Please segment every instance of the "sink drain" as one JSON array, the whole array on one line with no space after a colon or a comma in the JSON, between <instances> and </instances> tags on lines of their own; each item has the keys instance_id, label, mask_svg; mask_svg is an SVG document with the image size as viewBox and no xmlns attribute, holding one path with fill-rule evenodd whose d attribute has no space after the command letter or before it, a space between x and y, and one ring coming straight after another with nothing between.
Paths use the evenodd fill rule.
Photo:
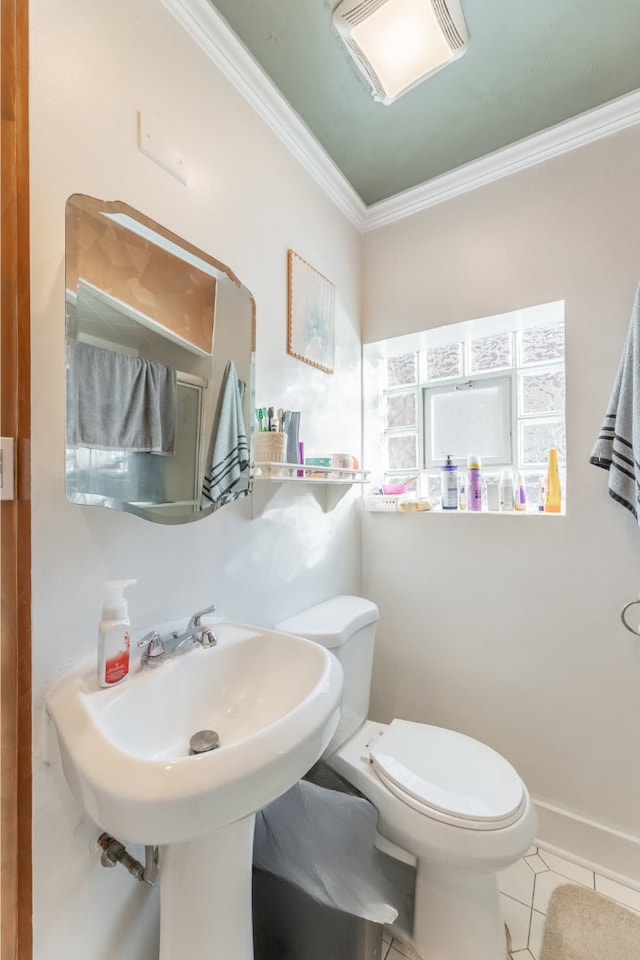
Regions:
<instances>
[{"instance_id":1,"label":"sink drain","mask_svg":"<svg viewBox=\"0 0 640 960\"><path fill-rule=\"evenodd\" d=\"M214 750L219 747L220 741L217 732L210 730L200 730L191 737L189 745L191 755L202 754Z\"/></svg>"}]
</instances>

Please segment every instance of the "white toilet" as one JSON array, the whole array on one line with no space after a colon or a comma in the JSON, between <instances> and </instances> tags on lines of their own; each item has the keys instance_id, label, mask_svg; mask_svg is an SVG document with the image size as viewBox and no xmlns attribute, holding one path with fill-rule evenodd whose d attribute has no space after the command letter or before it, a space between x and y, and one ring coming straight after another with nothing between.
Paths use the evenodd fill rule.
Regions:
<instances>
[{"instance_id":1,"label":"white toilet","mask_svg":"<svg viewBox=\"0 0 640 960\"><path fill-rule=\"evenodd\" d=\"M323 759L373 803L378 810L378 830L386 852L413 855L417 868L413 931L400 931L424 960L505 960L507 950L504 923L501 918L496 873L518 860L532 844L536 827L535 811L524 783L506 759L484 744L451 730L397 719L386 725L367 720L378 607L365 599L339 595L279 623L276 629L312 640L332 650L341 663L344 671L343 705L338 728Z\"/></svg>"}]
</instances>

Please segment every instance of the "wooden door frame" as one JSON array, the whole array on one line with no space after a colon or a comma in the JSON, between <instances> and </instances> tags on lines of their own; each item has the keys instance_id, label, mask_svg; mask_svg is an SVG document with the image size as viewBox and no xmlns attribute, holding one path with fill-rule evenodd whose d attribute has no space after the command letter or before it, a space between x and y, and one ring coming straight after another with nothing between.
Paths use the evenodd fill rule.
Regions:
<instances>
[{"instance_id":1,"label":"wooden door frame","mask_svg":"<svg viewBox=\"0 0 640 960\"><path fill-rule=\"evenodd\" d=\"M0 954L3 960L29 960L32 956L31 768L31 526L29 449L30 445L30 303L28 101L28 0L0 0L0 275L0 435L16 437L16 499L0 502L0 786L1 796L0 841L1 894L0 899Z\"/></svg>"}]
</instances>

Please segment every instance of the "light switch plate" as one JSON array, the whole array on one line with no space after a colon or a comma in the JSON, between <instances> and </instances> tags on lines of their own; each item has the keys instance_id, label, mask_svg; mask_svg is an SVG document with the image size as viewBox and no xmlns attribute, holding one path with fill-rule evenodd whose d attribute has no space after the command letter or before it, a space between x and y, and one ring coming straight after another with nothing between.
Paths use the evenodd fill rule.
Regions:
<instances>
[{"instance_id":1,"label":"light switch plate","mask_svg":"<svg viewBox=\"0 0 640 960\"><path fill-rule=\"evenodd\" d=\"M14 490L14 437L0 437L0 500L11 500L15 499Z\"/></svg>"}]
</instances>

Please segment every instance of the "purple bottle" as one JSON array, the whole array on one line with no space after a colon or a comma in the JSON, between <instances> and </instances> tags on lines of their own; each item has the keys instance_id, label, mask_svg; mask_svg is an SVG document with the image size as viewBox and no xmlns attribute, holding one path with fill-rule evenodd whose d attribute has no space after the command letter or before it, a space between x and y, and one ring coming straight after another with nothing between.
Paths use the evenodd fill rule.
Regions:
<instances>
[{"instance_id":1,"label":"purple bottle","mask_svg":"<svg viewBox=\"0 0 640 960\"><path fill-rule=\"evenodd\" d=\"M467 459L467 475L468 479L467 492L467 509L470 511L482 511L481 467L481 462L480 458L474 455L469 455Z\"/></svg>"}]
</instances>

